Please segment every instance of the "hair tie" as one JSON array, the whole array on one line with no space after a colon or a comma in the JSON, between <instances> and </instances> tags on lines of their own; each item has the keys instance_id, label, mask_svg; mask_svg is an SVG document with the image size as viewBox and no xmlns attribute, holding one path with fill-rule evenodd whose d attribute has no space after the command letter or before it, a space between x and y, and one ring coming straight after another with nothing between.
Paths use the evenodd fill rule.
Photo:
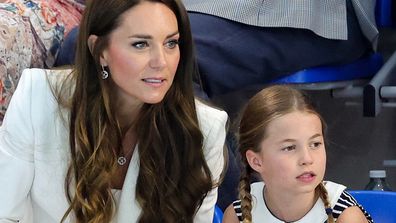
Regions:
<instances>
[{"instance_id":1,"label":"hair tie","mask_svg":"<svg viewBox=\"0 0 396 223\"><path fill-rule=\"evenodd\" d=\"M333 212L332 208L326 208L325 211L327 215L329 215L333 213Z\"/></svg>"}]
</instances>

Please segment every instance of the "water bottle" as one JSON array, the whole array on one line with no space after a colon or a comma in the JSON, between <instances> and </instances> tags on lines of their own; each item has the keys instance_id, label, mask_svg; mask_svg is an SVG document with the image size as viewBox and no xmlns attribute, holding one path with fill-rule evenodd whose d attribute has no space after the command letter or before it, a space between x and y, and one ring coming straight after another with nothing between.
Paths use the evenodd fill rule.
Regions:
<instances>
[{"instance_id":1,"label":"water bottle","mask_svg":"<svg viewBox=\"0 0 396 223\"><path fill-rule=\"evenodd\" d=\"M370 170L369 173L370 180L368 184L366 185L365 190L369 190L386 191L391 191L390 187L389 186L386 181L386 171L384 170Z\"/></svg>"}]
</instances>

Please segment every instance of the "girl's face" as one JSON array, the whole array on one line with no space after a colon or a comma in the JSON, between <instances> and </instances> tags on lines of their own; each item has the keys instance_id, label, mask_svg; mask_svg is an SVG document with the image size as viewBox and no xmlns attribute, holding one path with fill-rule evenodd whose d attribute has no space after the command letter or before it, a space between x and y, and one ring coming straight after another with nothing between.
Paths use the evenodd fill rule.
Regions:
<instances>
[{"instance_id":1,"label":"girl's face","mask_svg":"<svg viewBox=\"0 0 396 223\"><path fill-rule=\"evenodd\" d=\"M178 23L176 16L168 7L161 3L144 1L121 15L121 25L111 33L108 47L103 52L101 58L101 64L108 67L110 71L110 77L115 86L114 90L118 100L122 103L130 104L134 105L144 103L154 104L161 101L171 86L179 63L180 55L178 42L179 38Z\"/></svg>"},{"instance_id":2,"label":"girl's face","mask_svg":"<svg viewBox=\"0 0 396 223\"><path fill-rule=\"evenodd\" d=\"M326 156L321 122L318 116L314 114L305 112L295 111L271 121L267 128L267 134L260 146L261 152L255 155L260 167L256 167L264 181L268 190L276 190L283 193L301 194L302 193L313 192L318 184L322 181L324 176L326 163Z\"/></svg>"}]
</instances>

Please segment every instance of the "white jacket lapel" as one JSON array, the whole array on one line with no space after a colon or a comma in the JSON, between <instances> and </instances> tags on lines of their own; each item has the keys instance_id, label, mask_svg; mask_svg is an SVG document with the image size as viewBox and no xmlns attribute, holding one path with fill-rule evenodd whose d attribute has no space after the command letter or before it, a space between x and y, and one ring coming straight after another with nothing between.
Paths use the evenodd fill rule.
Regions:
<instances>
[{"instance_id":1,"label":"white jacket lapel","mask_svg":"<svg viewBox=\"0 0 396 223\"><path fill-rule=\"evenodd\" d=\"M127 174L125 178L122 190L118 208L117 215L116 219L117 219L116 223L124 223L137 222L141 212L141 208L135 198L136 184L139 171L139 159L138 146L136 146L130 163L128 169Z\"/></svg>"}]
</instances>

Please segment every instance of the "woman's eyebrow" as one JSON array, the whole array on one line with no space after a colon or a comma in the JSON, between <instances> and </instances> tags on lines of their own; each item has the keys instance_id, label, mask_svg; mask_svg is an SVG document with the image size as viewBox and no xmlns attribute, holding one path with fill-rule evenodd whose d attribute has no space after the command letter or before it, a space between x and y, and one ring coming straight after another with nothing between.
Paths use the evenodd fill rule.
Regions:
<instances>
[{"instance_id":1,"label":"woman's eyebrow","mask_svg":"<svg viewBox=\"0 0 396 223\"><path fill-rule=\"evenodd\" d=\"M154 38L150 35L146 34L135 34L128 37L129 38L133 38L148 39L152 39ZM176 31L166 36L166 38L169 38L174 36L180 33L178 32L180 31Z\"/></svg>"}]
</instances>

